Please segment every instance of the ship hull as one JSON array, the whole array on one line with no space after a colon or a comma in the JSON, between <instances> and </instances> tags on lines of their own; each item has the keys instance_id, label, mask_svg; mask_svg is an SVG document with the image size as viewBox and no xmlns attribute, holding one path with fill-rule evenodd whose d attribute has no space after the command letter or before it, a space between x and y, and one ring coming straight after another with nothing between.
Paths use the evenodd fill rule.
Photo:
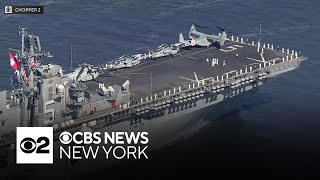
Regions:
<instances>
[{"instance_id":1,"label":"ship hull","mask_svg":"<svg viewBox=\"0 0 320 180\"><path fill-rule=\"evenodd\" d=\"M213 100L211 94L207 94L202 98L193 103L187 102L175 107L175 111L171 108L166 109L162 116L150 118L147 117L137 120L132 117L126 119L121 122L101 128L94 131L105 132L115 132L119 131L130 132L148 132L149 143L148 144L147 154L153 151L157 151L180 141L192 135L202 129L210 125L216 121L221 117L240 108L243 94L248 93L264 83L258 81L255 86L251 85L242 87L237 90L233 90L239 92L230 97L230 91L226 91L220 94ZM76 161L71 160L61 160L57 157L54 164L55 167L75 166L78 168L84 168L88 173L89 169L96 170L96 168L108 166L120 163L123 160L111 159L106 159L106 155L101 150L95 160L88 160L88 159ZM58 154L60 142L56 142L56 154Z\"/></svg>"},{"instance_id":2,"label":"ship hull","mask_svg":"<svg viewBox=\"0 0 320 180\"><path fill-rule=\"evenodd\" d=\"M120 122L99 129L96 131L105 132L113 132L117 131L134 132L141 132L145 131L149 133L148 138L149 138L148 151L155 151L172 144L193 134L218 120L222 116L227 114L240 108L241 104L241 99L245 93L249 93L264 84L264 83L269 80L265 79L251 84L247 84L234 89L228 88L218 94L214 95L210 93L205 93L204 97L192 102L184 102L180 104L168 107L162 112L160 112L158 117L154 117L154 112L151 116L146 115L138 118L130 116L130 117ZM72 166L76 165L81 168L82 167L86 169L99 166L102 164L107 165L115 164L121 162L118 160L105 160L105 154L100 154L101 156L94 160L82 160L75 163L63 163L63 165ZM296 60L289 64L276 66L272 69L270 71L269 77L273 77L286 72L291 71L299 67L301 60Z\"/></svg>"}]
</instances>

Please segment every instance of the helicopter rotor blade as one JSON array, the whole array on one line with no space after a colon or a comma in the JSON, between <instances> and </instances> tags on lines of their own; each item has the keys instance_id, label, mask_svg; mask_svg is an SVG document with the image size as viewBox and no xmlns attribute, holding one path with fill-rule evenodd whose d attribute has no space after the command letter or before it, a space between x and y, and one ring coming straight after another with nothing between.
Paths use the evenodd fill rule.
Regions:
<instances>
[{"instance_id":1,"label":"helicopter rotor blade","mask_svg":"<svg viewBox=\"0 0 320 180\"><path fill-rule=\"evenodd\" d=\"M208 28L208 27L195 24L192 24L196 27L203 28Z\"/></svg>"},{"instance_id":2,"label":"helicopter rotor blade","mask_svg":"<svg viewBox=\"0 0 320 180\"><path fill-rule=\"evenodd\" d=\"M228 28L222 28L218 26L215 26L221 31L229 34L233 34L233 32L228 30L226 29Z\"/></svg>"},{"instance_id":3,"label":"helicopter rotor blade","mask_svg":"<svg viewBox=\"0 0 320 180\"><path fill-rule=\"evenodd\" d=\"M215 26L221 31L226 31L226 29L224 28L222 28L218 26Z\"/></svg>"}]
</instances>

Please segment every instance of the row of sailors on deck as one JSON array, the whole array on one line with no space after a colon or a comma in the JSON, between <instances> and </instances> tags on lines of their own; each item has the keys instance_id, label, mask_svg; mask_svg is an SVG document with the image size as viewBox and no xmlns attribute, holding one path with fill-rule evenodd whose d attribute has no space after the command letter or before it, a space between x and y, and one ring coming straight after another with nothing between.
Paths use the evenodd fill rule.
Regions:
<instances>
[{"instance_id":1,"label":"row of sailors on deck","mask_svg":"<svg viewBox=\"0 0 320 180\"><path fill-rule=\"evenodd\" d=\"M219 64L219 59L217 58L212 58L211 66L214 67L214 66ZM223 61L223 66L227 65L226 64L226 62L224 59ZM207 57L206 61L209 62L209 60Z\"/></svg>"}]
</instances>

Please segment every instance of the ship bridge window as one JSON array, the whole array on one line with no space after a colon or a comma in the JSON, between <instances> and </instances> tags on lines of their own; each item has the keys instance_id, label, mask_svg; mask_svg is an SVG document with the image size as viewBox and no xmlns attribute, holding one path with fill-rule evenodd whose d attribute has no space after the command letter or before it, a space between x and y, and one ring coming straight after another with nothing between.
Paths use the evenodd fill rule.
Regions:
<instances>
[{"instance_id":1,"label":"ship bridge window","mask_svg":"<svg viewBox=\"0 0 320 180\"><path fill-rule=\"evenodd\" d=\"M41 76L41 72L37 70L35 72L36 77L37 76Z\"/></svg>"}]
</instances>

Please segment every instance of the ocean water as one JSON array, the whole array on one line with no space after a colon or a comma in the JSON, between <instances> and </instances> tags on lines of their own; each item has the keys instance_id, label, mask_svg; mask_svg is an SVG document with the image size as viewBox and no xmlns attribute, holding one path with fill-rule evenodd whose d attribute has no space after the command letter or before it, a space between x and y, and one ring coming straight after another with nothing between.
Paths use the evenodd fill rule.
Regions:
<instances>
[{"instance_id":1,"label":"ocean water","mask_svg":"<svg viewBox=\"0 0 320 180\"><path fill-rule=\"evenodd\" d=\"M278 173L288 172L312 175L315 169L320 166L320 130L319 110L320 100L320 59L320 18L319 14L320 4L318 0L301 1L297 0L204 0L200 1L184 0L164 0L160 1L138 0L134 1L126 0L104 0L88 1L72 0L68 1L58 0L27 0L23 1L0 1L0 8L6 5L45 5L45 11L44 15L5 15L1 9L0 16L0 88L10 88L9 78L14 74L10 68L7 53L8 48L19 48L19 42L18 28L27 26L30 31L40 35L43 49L50 51L54 57L45 61L64 65L65 70L70 68L70 44L73 44L73 64L85 62L98 65L125 54L142 53L163 43L173 43L178 41L178 33L182 32L186 35L192 23L210 27L203 30L209 33L217 32L216 25L226 28L234 34L254 40L259 39L259 24L262 23L262 41L269 42L282 47L299 50L305 56L310 57L298 69L275 78L264 85L255 93L242 97L241 108L220 118L216 123L189 138L152 155L149 161L127 163L125 167L132 170L130 175L139 175L139 172L152 172L153 176L179 172L181 177L188 177L192 175L196 177L204 175L213 179L217 177L232 175L239 169L243 175L258 174L260 178L272 176Z\"/></svg>"}]
</instances>

